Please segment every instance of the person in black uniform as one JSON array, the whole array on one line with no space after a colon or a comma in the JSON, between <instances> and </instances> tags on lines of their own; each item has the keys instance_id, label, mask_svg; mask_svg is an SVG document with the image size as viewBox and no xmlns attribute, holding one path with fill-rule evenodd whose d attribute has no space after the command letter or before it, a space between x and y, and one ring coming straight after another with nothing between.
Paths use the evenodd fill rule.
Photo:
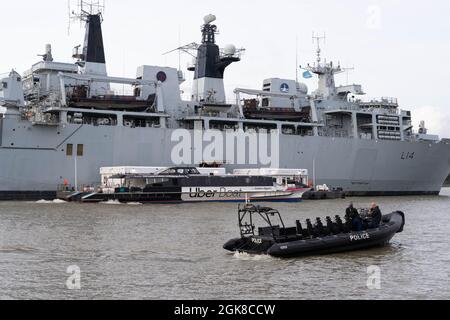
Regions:
<instances>
[{"instance_id":1,"label":"person in black uniform","mask_svg":"<svg viewBox=\"0 0 450 320\"><path fill-rule=\"evenodd\" d=\"M380 226L382 219L382 215L381 211L379 207L376 203L372 203L372 205L369 214L368 228L371 229L377 228Z\"/></svg>"},{"instance_id":2,"label":"person in black uniform","mask_svg":"<svg viewBox=\"0 0 450 320\"><path fill-rule=\"evenodd\" d=\"M351 202L349 206L346 210L346 219L347 221L351 221L351 227L352 231L361 231L363 228L363 222L361 217L357 209L353 207L355 206Z\"/></svg>"}]
</instances>

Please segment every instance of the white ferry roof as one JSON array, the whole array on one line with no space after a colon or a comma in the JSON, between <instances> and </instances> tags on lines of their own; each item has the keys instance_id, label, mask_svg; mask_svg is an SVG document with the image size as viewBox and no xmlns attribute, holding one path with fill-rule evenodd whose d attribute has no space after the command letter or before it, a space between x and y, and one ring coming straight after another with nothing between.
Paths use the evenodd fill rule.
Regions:
<instances>
[{"instance_id":1,"label":"white ferry roof","mask_svg":"<svg viewBox=\"0 0 450 320\"><path fill-rule=\"evenodd\" d=\"M153 174L159 171L168 169L166 168L168 167L141 167L123 166L120 166L116 167L104 167L100 168L100 174L103 175L119 175L140 174Z\"/></svg>"},{"instance_id":2,"label":"white ferry roof","mask_svg":"<svg viewBox=\"0 0 450 320\"><path fill-rule=\"evenodd\" d=\"M277 177L303 176L308 176L308 170L306 169L290 169L268 168L262 168L260 169L237 169L233 171L234 175L258 176L269 176Z\"/></svg>"},{"instance_id":3,"label":"white ferry roof","mask_svg":"<svg viewBox=\"0 0 450 320\"><path fill-rule=\"evenodd\" d=\"M153 179L157 178L164 179L171 178L173 179L178 178L187 178L190 176L186 175L168 175L148 174L118 174L110 177L107 179L116 180L121 180L125 179L132 180Z\"/></svg>"},{"instance_id":4,"label":"white ferry roof","mask_svg":"<svg viewBox=\"0 0 450 320\"><path fill-rule=\"evenodd\" d=\"M100 170L100 174L104 176L123 175L131 175L135 174L140 175L154 175L165 171L171 167L141 167L123 166L121 167L102 167ZM196 168L200 173L202 175L226 175L226 168Z\"/></svg>"},{"instance_id":5,"label":"white ferry roof","mask_svg":"<svg viewBox=\"0 0 450 320\"><path fill-rule=\"evenodd\" d=\"M197 168L201 175L226 175L226 169L224 168Z\"/></svg>"}]
</instances>

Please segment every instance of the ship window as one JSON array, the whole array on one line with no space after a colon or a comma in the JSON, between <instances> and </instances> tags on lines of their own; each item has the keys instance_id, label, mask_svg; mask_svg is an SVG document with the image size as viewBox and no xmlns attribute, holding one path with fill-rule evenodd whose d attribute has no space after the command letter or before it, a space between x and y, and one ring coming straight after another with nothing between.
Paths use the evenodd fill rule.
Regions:
<instances>
[{"instance_id":1,"label":"ship window","mask_svg":"<svg viewBox=\"0 0 450 320\"><path fill-rule=\"evenodd\" d=\"M73 144L67 144L66 153L67 156L72 156L73 154Z\"/></svg>"},{"instance_id":2,"label":"ship window","mask_svg":"<svg viewBox=\"0 0 450 320\"><path fill-rule=\"evenodd\" d=\"M2 87L5 89L9 88L8 87L8 83L6 82L2 82Z\"/></svg>"},{"instance_id":3,"label":"ship window","mask_svg":"<svg viewBox=\"0 0 450 320\"><path fill-rule=\"evenodd\" d=\"M83 144L79 144L78 146L77 144L77 156L81 157L82 155L83 157L84 151L84 146Z\"/></svg>"}]
</instances>

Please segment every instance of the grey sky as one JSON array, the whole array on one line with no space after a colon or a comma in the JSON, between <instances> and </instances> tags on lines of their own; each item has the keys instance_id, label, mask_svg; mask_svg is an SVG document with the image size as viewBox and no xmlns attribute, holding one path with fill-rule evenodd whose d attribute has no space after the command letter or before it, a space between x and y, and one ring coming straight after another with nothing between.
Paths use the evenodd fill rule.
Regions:
<instances>
[{"instance_id":1,"label":"grey sky","mask_svg":"<svg viewBox=\"0 0 450 320\"><path fill-rule=\"evenodd\" d=\"M200 28L204 14L213 13L218 17L217 24L220 31L218 41L221 46L231 43L247 49L242 62L229 68L225 79L227 91L231 96L232 89L237 86L261 89L263 79L271 77L295 78L296 36L299 44L299 65L314 61L314 48L311 38L313 31L327 34L327 41L323 47L324 55L328 60L340 61L343 66L356 68L349 75L350 83L361 83L365 91L371 97L387 96L398 97L402 108L413 110L415 128L423 118L431 131L445 137L450 137L450 23L448 17L450 2L443 0L420 1L392 0L303 0L268 1L264 0L191 1L173 0L159 1L131 0L125 1L107 0L104 28L104 35L108 71L111 75L135 77L136 66L144 64L178 66L178 54L163 56L163 52L194 41L200 43ZM37 54L42 53L46 43L52 43L55 60L71 62L72 47L82 43L83 31L79 23L73 23L68 34L68 1L56 0L26 1L3 0L2 5L2 42L0 74L14 68L22 72L38 60ZM181 64L189 80L193 76L185 70L190 56L183 56ZM311 90L315 90L316 84L314 80L303 80ZM337 77L337 82L345 84L347 79L345 74ZM191 80L182 85L185 90L189 89Z\"/></svg>"}]
</instances>

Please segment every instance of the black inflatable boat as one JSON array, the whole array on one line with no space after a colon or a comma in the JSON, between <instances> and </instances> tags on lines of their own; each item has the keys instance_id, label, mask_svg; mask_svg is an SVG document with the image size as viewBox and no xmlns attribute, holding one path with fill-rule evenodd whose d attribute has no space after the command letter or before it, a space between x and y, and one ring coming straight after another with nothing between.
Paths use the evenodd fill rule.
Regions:
<instances>
[{"instance_id":1,"label":"black inflatable boat","mask_svg":"<svg viewBox=\"0 0 450 320\"><path fill-rule=\"evenodd\" d=\"M239 206L239 225L241 234L240 238L231 240L224 245L224 249L233 252L240 252L252 254L266 254L276 257L290 257L326 254L358 250L387 245L396 233L402 232L405 224L405 214L399 211L383 216L380 227L356 232L351 230L351 221L344 221L337 215L334 222L328 216L324 225L319 217L314 225L307 219L307 228L303 228L301 222L297 220L296 227L286 228L280 213L276 209L251 205ZM258 228L258 233L253 221L259 217L267 223L269 227ZM273 223L275 219L280 221L279 226Z\"/></svg>"}]
</instances>

